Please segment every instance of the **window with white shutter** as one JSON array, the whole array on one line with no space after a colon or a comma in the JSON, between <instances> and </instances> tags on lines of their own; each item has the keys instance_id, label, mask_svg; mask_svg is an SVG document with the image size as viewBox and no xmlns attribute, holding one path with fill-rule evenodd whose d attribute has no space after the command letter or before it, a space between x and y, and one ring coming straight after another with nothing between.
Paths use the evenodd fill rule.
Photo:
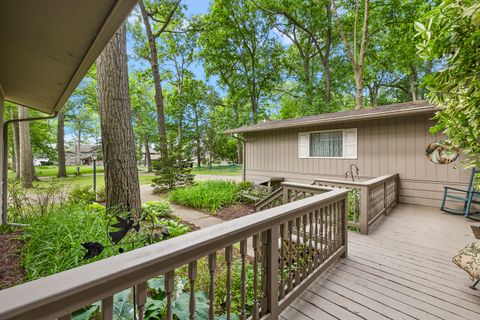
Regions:
<instances>
[{"instance_id":1,"label":"window with white shutter","mask_svg":"<svg viewBox=\"0 0 480 320\"><path fill-rule=\"evenodd\" d=\"M349 129L345 129L329 130L309 132L303 132L298 134L298 158L335 158L356 159L357 155L357 128L351 128Z\"/></svg>"},{"instance_id":2,"label":"window with white shutter","mask_svg":"<svg viewBox=\"0 0 480 320\"><path fill-rule=\"evenodd\" d=\"M309 148L309 133L299 133L298 136L298 157L301 158L308 158L309 156L308 152Z\"/></svg>"}]
</instances>

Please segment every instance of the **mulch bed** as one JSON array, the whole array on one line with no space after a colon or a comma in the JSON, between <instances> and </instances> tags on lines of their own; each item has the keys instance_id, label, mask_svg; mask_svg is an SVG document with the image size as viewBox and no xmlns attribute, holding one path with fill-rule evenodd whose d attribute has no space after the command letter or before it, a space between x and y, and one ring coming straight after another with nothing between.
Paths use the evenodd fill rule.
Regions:
<instances>
[{"instance_id":1,"label":"mulch bed","mask_svg":"<svg viewBox=\"0 0 480 320\"><path fill-rule=\"evenodd\" d=\"M223 220L232 220L237 218L255 213L255 208L253 204L240 203L238 204L233 204L223 208L216 213L215 216L216 217Z\"/></svg>"},{"instance_id":2,"label":"mulch bed","mask_svg":"<svg viewBox=\"0 0 480 320\"><path fill-rule=\"evenodd\" d=\"M21 252L22 244L19 239L21 235L20 231L10 233L0 234L0 290L11 287L24 281L24 272L21 266Z\"/></svg>"}]
</instances>

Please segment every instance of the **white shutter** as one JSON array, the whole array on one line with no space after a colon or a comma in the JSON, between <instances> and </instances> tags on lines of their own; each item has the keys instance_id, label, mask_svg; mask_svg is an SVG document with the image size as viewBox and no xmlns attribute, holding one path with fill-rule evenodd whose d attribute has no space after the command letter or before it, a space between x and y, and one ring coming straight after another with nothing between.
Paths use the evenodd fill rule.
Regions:
<instances>
[{"instance_id":1,"label":"white shutter","mask_svg":"<svg viewBox=\"0 0 480 320\"><path fill-rule=\"evenodd\" d=\"M351 129L347 129L343 130L343 157L346 158L357 158L357 130L358 129L355 128Z\"/></svg>"},{"instance_id":2,"label":"white shutter","mask_svg":"<svg viewBox=\"0 0 480 320\"><path fill-rule=\"evenodd\" d=\"M299 133L298 136L298 157L301 158L308 158L309 154L309 133Z\"/></svg>"}]
</instances>

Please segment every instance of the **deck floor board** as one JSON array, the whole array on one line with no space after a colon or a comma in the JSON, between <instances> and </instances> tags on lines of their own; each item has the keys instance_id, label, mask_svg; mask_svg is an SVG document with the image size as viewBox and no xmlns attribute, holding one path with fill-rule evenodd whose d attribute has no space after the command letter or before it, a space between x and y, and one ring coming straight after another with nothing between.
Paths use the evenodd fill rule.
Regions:
<instances>
[{"instance_id":1,"label":"deck floor board","mask_svg":"<svg viewBox=\"0 0 480 320\"><path fill-rule=\"evenodd\" d=\"M479 224L459 216L447 215L436 209L412 205L399 205L367 235L349 232L348 258L340 260L325 273L314 281L281 315L282 319L441 319L480 319L480 290L476 291L469 288L472 283L467 274L452 263L451 259L455 253L469 243L475 241L469 226Z\"/></svg>"}]
</instances>

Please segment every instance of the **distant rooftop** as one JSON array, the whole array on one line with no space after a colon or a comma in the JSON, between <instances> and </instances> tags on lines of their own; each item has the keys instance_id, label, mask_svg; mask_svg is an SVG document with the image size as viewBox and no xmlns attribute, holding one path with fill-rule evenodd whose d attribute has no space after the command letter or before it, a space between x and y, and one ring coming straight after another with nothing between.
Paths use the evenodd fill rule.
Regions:
<instances>
[{"instance_id":1,"label":"distant rooftop","mask_svg":"<svg viewBox=\"0 0 480 320\"><path fill-rule=\"evenodd\" d=\"M432 113L439 109L429 104L425 99L420 101L409 102L394 104L372 108L368 108L348 111L336 112L304 117L273 121L269 121L253 125L232 129L225 131L226 134L275 130L289 128L294 128L301 127L324 124L329 124L348 121L376 119L383 118L406 115Z\"/></svg>"}]
</instances>

